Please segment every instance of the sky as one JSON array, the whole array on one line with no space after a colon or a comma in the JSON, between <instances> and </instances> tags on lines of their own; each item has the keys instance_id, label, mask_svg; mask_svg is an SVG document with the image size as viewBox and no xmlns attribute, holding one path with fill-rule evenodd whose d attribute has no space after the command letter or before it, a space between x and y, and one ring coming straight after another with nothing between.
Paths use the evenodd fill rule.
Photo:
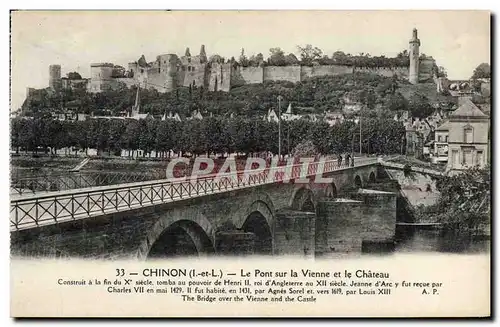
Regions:
<instances>
[{"instance_id":1,"label":"sky","mask_svg":"<svg viewBox=\"0 0 500 327\"><path fill-rule=\"evenodd\" d=\"M421 43L420 52L433 57L438 65L445 67L450 79L469 79L475 67L484 62L490 63L490 12L484 11L359 11L16 11L11 14L11 109L17 110L25 98L27 87L43 88L48 86L49 64L60 64L63 77L69 72L77 71L84 77L90 77L90 63L109 62L127 67L127 63L134 61L144 54L147 61L153 61L158 54L173 53L183 55L188 46L192 55L197 55L203 43L208 56L218 54L227 58L238 58L243 47L247 56L261 52L267 57L271 47L280 47L287 53L297 53L297 46L310 44L321 49L329 55L338 50L353 54L364 52L373 55L393 56L408 48L413 28L417 28Z\"/></svg>"}]
</instances>

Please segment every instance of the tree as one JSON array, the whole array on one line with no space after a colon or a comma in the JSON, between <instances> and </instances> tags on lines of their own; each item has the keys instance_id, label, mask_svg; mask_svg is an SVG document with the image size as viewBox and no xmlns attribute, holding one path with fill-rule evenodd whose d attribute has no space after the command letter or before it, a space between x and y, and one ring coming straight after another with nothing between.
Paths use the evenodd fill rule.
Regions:
<instances>
[{"instance_id":1,"label":"tree","mask_svg":"<svg viewBox=\"0 0 500 327\"><path fill-rule=\"evenodd\" d=\"M115 65L112 70L112 77L116 78L125 77L126 73L126 69L124 67L117 65Z\"/></svg>"},{"instance_id":2,"label":"tree","mask_svg":"<svg viewBox=\"0 0 500 327\"><path fill-rule=\"evenodd\" d=\"M492 77L491 76L490 65L487 63L482 63L475 68L472 76L471 79L488 78Z\"/></svg>"},{"instance_id":3,"label":"tree","mask_svg":"<svg viewBox=\"0 0 500 327\"><path fill-rule=\"evenodd\" d=\"M270 56L268 60L269 64L275 66L285 66L286 62L284 53L282 49L278 47L276 47L270 49Z\"/></svg>"},{"instance_id":4,"label":"tree","mask_svg":"<svg viewBox=\"0 0 500 327\"><path fill-rule=\"evenodd\" d=\"M244 53L244 49L242 48L240 57L239 58L239 64L244 67L250 66L249 65L249 61L247 57L246 57Z\"/></svg>"},{"instance_id":5,"label":"tree","mask_svg":"<svg viewBox=\"0 0 500 327\"><path fill-rule=\"evenodd\" d=\"M301 63L304 65L312 65L313 62L321 58L323 54L322 55L322 50L309 44L308 43L305 47L297 46L301 59Z\"/></svg>"},{"instance_id":6,"label":"tree","mask_svg":"<svg viewBox=\"0 0 500 327\"><path fill-rule=\"evenodd\" d=\"M443 176L435 183L440 195L436 204L423 210L424 212L433 216L447 228L459 233L464 233L472 235L477 231L480 226L490 224L490 206L491 174L490 167L481 168L475 167L467 170L460 174L449 176Z\"/></svg>"},{"instance_id":7,"label":"tree","mask_svg":"<svg viewBox=\"0 0 500 327\"><path fill-rule=\"evenodd\" d=\"M402 94L398 92L394 94L389 96L386 101L386 107L391 111L401 111L408 110L408 101L401 95Z\"/></svg>"},{"instance_id":8,"label":"tree","mask_svg":"<svg viewBox=\"0 0 500 327\"><path fill-rule=\"evenodd\" d=\"M420 93L413 93L410 97L409 99L409 103L408 108L410 111L413 117L421 118L425 118L432 114L434 110L429 102L428 98L424 95Z\"/></svg>"},{"instance_id":9,"label":"tree","mask_svg":"<svg viewBox=\"0 0 500 327\"><path fill-rule=\"evenodd\" d=\"M80 80L82 79L81 75L77 72L71 72L67 74L67 78L71 80Z\"/></svg>"},{"instance_id":10,"label":"tree","mask_svg":"<svg viewBox=\"0 0 500 327\"><path fill-rule=\"evenodd\" d=\"M303 142L298 144L293 150L293 156L296 157L312 157L318 154L318 150L316 148L314 144L311 140L306 140Z\"/></svg>"},{"instance_id":11,"label":"tree","mask_svg":"<svg viewBox=\"0 0 500 327\"><path fill-rule=\"evenodd\" d=\"M447 77L447 73L444 67L442 66L441 66L437 67L436 77L437 76L439 78L445 78Z\"/></svg>"},{"instance_id":12,"label":"tree","mask_svg":"<svg viewBox=\"0 0 500 327\"><path fill-rule=\"evenodd\" d=\"M258 53L255 57L255 61L257 64L257 66L259 66L263 65L264 61L264 57L262 53Z\"/></svg>"},{"instance_id":13,"label":"tree","mask_svg":"<svg viewBox=\"0 0 500 327\"><path fill-rule=\"evenodd\" d=\"M350 64L348 56L345 53L341 51L337 51L333 53L332 58L335 64L344 65Z\"/></svg>"},{"instance_id":14,"label":"tree","mask_svg":"<svg viewBox=\"0 0 500 327\"><path fill-rule=\"evenodd\" d=\"M300 63L296 56L292 53L289 53L285 58L286 65L298 65Z\"/></svg>"}]
</instances>

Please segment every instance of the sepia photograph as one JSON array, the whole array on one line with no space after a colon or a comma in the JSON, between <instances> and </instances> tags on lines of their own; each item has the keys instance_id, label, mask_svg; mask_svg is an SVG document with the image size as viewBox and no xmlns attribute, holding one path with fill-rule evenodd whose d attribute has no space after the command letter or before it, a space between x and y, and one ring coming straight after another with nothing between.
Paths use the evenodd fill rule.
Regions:
<instances>
[{"instance_id":1,"label":"sepia photograph","mask_svg":"<svg viewBox=\"0 0 500 327\"><path fill-rule=\"evenodd\" d=\"M250 316L313 315L361 317L373 313L379 300L383 317L407 315L394 305L402 301L420 303L424 316L490 317L491 183L492 141L491 118L491 13L487 11L332 11L165 11L68 11L14 10L10 12L11 103L10 112L10 236L12 316L153 316L200 315L225 316L224 305ZM30 296L41 299L51 289L55 301L81 298L82 307L49 308L24 306ZM327 303L342 303L345 298L361 305L358 312L347 305L332 311ZM119 311L119 302L129 305L127 313ZM418 308L409 309L408 315L419 316ZM45 275L30 279L33 269ZM448 305L439 312L434 308L444 302ZM102 303L95 303L95 296L103 297ZM169 303L157 303L160 295Z\"/></svg>"}]
</instances>

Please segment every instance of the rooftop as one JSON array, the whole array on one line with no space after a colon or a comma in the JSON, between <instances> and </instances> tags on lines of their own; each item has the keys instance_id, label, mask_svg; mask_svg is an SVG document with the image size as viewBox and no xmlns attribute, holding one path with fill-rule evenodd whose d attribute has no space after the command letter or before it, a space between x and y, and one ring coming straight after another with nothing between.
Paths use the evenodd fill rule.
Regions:
<instances>
[{"instance_id":1,"label":"rooftop","mask_svg":"<svg viewBox=\"0 0 500 327\"><path fill-rule=\"evenodd\" d=\"M450 125L449 121L447 121L445 122L437 128L436 127L436 131L448 131L450 129Z\"/></svg>"},{"instance_id":2,"label":"rooftop","mask_svg":"<svg viewBox=\"0 0 500 327\"><path fill-rule=\"evenodd\" d=\"M450 114L450 117L489 117L481 111L476 105L474 105L470 99L464 99L464 102L454 111Z\"/></svg>"}]
</instances>

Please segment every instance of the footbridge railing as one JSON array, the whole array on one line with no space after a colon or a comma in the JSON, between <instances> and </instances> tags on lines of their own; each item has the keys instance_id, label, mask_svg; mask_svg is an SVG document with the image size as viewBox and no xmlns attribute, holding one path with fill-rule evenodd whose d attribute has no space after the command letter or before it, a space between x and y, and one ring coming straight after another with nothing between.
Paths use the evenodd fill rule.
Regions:
<instances>
[{"instance_id":1,"label":"footbridge railing","mask_svg":"<svg viewBox=\"0 0 500 327\"><path fill-rule=\"evenodd\" d=\"M227 173L203 176L196 178L187 177L183 180L161 180L96 187L27 195L11 199L11 208L10 213L11 231L32 228L112 213L177 201L266 184L280 183L301 178L309 178L313 176L338 170L349 169L353 167L334 160L276 167L231 173ZM378 163L376 158L361 158L356 160L354 167L372 165Z\"/></svg>"}]
</instances>

